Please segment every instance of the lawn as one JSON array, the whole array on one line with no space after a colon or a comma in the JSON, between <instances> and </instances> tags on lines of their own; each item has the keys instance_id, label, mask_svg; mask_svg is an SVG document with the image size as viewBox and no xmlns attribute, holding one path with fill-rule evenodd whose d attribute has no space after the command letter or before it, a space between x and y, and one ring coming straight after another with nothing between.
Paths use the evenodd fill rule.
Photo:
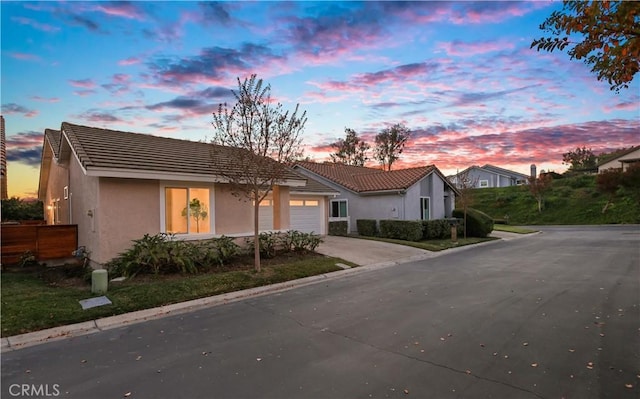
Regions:
<instances>
[{"instance_id":1,"label":"lawn","mask_svg":"<svg viewBox=\"0 0 640 399\"><path fill-rule=\"evenodd\" d=\"M71 324L184 301L297 279L342 270L335 263L351 264L342 260L313 253L302 256L292 256L276 258L263 263L261 273L256 273L251 266L212 273L196 275L163 275L141 276L118 283L110 283L107 296L113 304L83 311L78 301L97 296L90 292L90 284L80 278L53 278L44 274L41 268L2 272L1 291L2 311L0 315L1 335L5 337L63 325Z\"/></svg>"},{"instance_id":2,"label":"lawn","mask_svg":"<svg viewBox=\"0 0 640 399\"><path fill-rule=\"evenodd\" d=\"M373 240L403 245L431 251L439 251L447 249L465 246L498 239L494 237L481 238L475 237L470 237L466 238L460 237L455 242L450 239L437 239L425 240L416 242L403 240L377 237L372 237L353 235L354 238Z\"/></svg>"}]
</instances>

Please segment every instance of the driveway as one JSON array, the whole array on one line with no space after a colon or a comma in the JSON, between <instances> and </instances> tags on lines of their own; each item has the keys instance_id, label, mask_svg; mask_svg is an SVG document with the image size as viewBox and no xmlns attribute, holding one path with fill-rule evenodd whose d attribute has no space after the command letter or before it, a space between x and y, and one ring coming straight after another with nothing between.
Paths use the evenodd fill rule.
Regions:
<instances>
[{"instance_id":1,"label":"driveway","mask_svg":"<svg viewBox=\"0 0 640 399\"><path fill-rule=\"evenodd\" d=\"M416 248L373 240L336 236L327 236L323 238L324 242L317 247L316 252L326 255L340 258L358 265L367 265L380 263L393 262L402 263L408 261L424 259L432 256L432 252Z\"/></svg>"},{"instance_id":2,"label":"driveway","mask_svg":"<svg viewBox=\"0 0 640 399\"><path fill-rule=\"evenodd\" d=\"M63 398L413 398L615 398L639 398L640 320L640 251L639 226L578 227L544 228L542 233L521 240L501 241L464 251L453 251L433 258L370 271L281 292L169 317L3 353L2 360L2 397L9 397L23 386L60 393Z\"/></svg>"}]
</instances>

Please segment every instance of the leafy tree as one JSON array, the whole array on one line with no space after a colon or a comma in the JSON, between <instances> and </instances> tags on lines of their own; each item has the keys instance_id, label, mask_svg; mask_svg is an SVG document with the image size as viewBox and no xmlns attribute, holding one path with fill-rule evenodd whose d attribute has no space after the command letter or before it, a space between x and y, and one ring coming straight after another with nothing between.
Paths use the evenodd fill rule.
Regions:
<instances>
[{"instance_id":1,"label":"leafy tree","mask_svg":"<svg viewBox=\"0 0 640 399\"><path fill-rule=\"evenodd\" d=\"M621 169L609 169L599 173L596 177L596 189L607 196L607 201L602 210L603 215L607 211L608 207L612 204L615 197L621 185L622 173Z\"/></svg>"},{"instance_id":2,"label":"leafy tree","mask_svg":"<svg viewBox=\"0 0 640 399\"><path fill-rule=\"evenodd\" d=\"M254 262L256 270L260 272L259 217L259 204L273 189L276 183L284 178L289 170L287 165L300 156L301 140L300 135L307 120L306 112L299 113L299 104L292 113L283 110L282 104L272 102L270 84L265 86L262 79L257 79L255 74L241 82L237 78L238 90L231 90L237 102L231 106L220 104L216 113L212 114L215 133L213 139L212 162L221 175L228 180L235 195L252 201L254 206ZM229 147L223 149L219 145Z\"/></svg>"},{"instance_id":3,"label":"leafy tree","mask_svg":"<svg viewBox=\"0 0 640 399\"><path fill-rule=\"evenodd\" d=\"M8 199L3 199L1 202L1 218L3 222L8 221L35 220L44 220L44 207L42 201L26 201L17 197L13 197Z\"/></svg>"},{"instance_id":4,"label":"leafy tree","mask_svg":"<svg viewBox=\"0 0 640 399\"><path fill-rule=\"evenodd\" d=\"M391 127L383 130L375 136L375 154L374 156L386 170L390 171L394 162L398 159L400 154L402 154L404 147L410 136L410 132L408 128L401 124L396 124Z\"/></svg>"},{"instance_id":5,"label":"leafy tree","mask_svg":"<svg viewBox=\"0 0 640 399\"><path fill-rule=\"evenodd\" d=\"M639 69L640 61L640 2L632 1L569 1L565 0L561 11L555 11L540 25L540 29L552 35L533 40L530 47L551 52L557 49L562 51L569 46L568 53L571 59L583 59L585 63L592 66L591 71L597 74L597 80L607 80L611 89L617 92L622 88L627 88ZM580 37L583 41L575 41L569 36L573 34Z\"/></svg>"},{"instance_id":6,"label":"leafy tree","mask_svg":"<svg viewBox=\"0 0 640 399\"><path fill-rule=\"evenodd\" d=\"M186 206L182 211L182 216L185 217L188 215L192 217L196 222L196 229L199 234L199 221L207 218L208 214L208 210L205 204L202 203L198 198L194 198L194 199L190 201L188 208Z\"/></svg>"},{"instance_id":7,"label":"leafy tree","mask_svg":"<svg viewBox=\"0 0 640 399\"><path fill-rule=\"evenodd\" d=\"M330 146L335 149L335 153L329 155L334 163L341 163L356 166L363 166L369 158L367 156L367 152L370 148L369 144L359 138L357 134L353 129L345 128L346 137L344 139L340 139Z\"/></svg>"},{"instance_id":8,"label":"leafy tree","mask_svg":"<svg viewBox=\"0 0 640 399\"><path fill-rule=\"evenodd\" d=\"M640 201L640 162L635 162L630 165L621 175L620 186L622 187L631 195L637 200Z\"/></svg>"},{"instance_id":9,"label":"leafy tree","mask_svg":"<svg viewBox=\"0 0 640 399\"><path fill-rule=\"evenodd\" d=\"M529 183L527 187L534 198L536 199L539 213L541 213L543 208L543 204L544 198L547 192L551 189L552 185L553 179L549 174L542 174L538 177L533 176L528 178Z\"/></svg>"},{"instance_id":10,"label":"leafy tree","mask_svg":"<svg viewBox=\"0 0 640 399\"><path fill-rule=\"evenodd\" d=\"M583 146L582 148L577 147L575 151L570 151L566 153L563 153L563 163L570 165L569 167L570 171L577 172L593 171L593 170L597 169L597 159L592 150L587 148Z\"/></svg>"}]
</instances>

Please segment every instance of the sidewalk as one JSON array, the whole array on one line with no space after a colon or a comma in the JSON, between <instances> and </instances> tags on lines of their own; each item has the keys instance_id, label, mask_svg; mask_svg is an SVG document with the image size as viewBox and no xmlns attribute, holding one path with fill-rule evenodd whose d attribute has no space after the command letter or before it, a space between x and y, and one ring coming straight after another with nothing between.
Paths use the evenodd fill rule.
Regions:
<instances>
[{"instance_id":1,"label":"sidewalk","mask_svg":"<svg viewBox=\"0 0 640 399\"><path fill-rule=\"evenodd\" d=\"M319 253L362 265L358 267L281 283L260 287L149 309L39 331L3 338L1 340L0 352L20 349L53 341L90 334L159 318L176 315L208 307L217 306L242 300L301 287L319 282L332 280L405 263L437 257L456 251L470 250L480 245L487 245L501 241L497 240L437 252L433 252L406 246L377 241L345 237L327 236L324 242L315 250ZM495 232L491 235L506 241L531 236L527 235L503 232Z\"/></svg>"}]
</instances>

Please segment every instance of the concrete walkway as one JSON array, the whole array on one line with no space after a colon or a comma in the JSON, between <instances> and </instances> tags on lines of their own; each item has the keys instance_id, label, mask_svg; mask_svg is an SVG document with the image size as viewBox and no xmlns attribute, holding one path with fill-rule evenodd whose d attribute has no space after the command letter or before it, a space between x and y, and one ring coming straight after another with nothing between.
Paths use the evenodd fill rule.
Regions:
<instances>
[{"instance_id":1,"label":"concrete walkway","mask_svg":"<svg viewBox=\"0 0 640 399\"><path fill-rule=\"evenodd\" d=\"M94 320L9 337L1 338L1 352L19 349L52 341L75 337L155 319L193 311L202 308L216 306L258 296L284 291L303 286L378 269L389 267L404 263L437 257L456 251L465 251L484 244L489 244L500 241L491 241L479 244L460 247L437 252L433 252L407 246L377 241L349 237L327 236L316 251L322 254L343 259L362 266L331 273L313 276L296 280L209 297ZM526 237L527 235L502 232L495 232L495 236L507 240Z\"/></svg>"}]
</instances>

